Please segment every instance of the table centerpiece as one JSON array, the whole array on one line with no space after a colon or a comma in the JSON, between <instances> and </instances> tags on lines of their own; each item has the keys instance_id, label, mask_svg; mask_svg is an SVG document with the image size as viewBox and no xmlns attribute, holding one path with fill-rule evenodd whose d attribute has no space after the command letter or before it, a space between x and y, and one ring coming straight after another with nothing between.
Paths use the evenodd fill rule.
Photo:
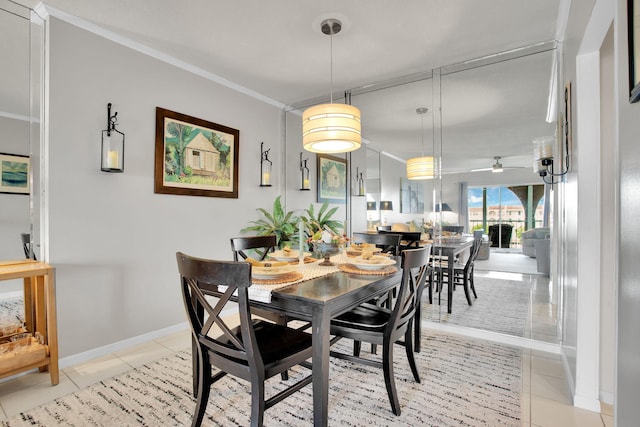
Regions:
<instances>
[{"instance_id":1,"label":"table centerpiece","mask_svg":"<svg viewBox=\"0 0 640 427\"><path fill-rule=\"evenodd\" d=\"M330 261L330 256L340 253L340 251L345 245L348 240L345 235L338 235L326 230L316 232L312 237L307 240L308 243L312 244L314 252L325 259L317 265L324 266L333 266L336 264Z\"/></svg>"}]
</instances>

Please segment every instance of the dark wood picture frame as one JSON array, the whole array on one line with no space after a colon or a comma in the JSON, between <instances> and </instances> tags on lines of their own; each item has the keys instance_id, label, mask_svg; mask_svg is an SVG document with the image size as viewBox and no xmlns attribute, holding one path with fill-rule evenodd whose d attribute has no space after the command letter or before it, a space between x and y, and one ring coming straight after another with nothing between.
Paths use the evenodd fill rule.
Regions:
<instances>
[{"instance_id":1,"label":"dark wood picture frame","mask_svg":"<svg viewBox=\"0 0 640 427\"><path fill-rule=\"evenodd\" d=\"M628 40L629 72L629 81L630 97L629 101L633 103L640 101L640 22L636 22L635 15L638 11L640 14L640 0L627 0L627 18Z\"/></svg>"},{"instance_id":2,"label":"dark wood picture frame","mask_svg":"<svg viewBox=\"0 0 640 427\"><path fill-rule=\"evenodd\" d=\"M348 186L347 177L347 160L345 159L323 154L317 154L317 201L320 203L329 202L327 203L345 204Z\"/></svg>"},{"instance_id":3,"label":"dark wood picture frame","mask_svg":"<svg viewBox=\"0 0 640 427\"><path fill-rule=\"evenodd\" d=\"M0 153L0 193L30 195L30 157L26 155L22 155L5 153Z\"/></svg>"},{"instance_id":4,"label":"dark wood picture frame","mask_svg":"<svg viewBox=\"0 0 640 427\"><path fill-rule=\"evenodd\" d=\"M155 193L228 198L238 198L239 130L162 108L156 107L155 175Z\"/></svg>"}]
</instances>

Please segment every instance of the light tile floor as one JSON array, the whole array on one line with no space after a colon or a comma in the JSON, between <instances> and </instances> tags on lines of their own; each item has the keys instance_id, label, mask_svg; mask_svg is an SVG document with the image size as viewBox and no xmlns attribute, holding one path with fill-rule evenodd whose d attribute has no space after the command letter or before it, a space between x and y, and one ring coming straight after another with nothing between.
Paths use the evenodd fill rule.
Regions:
<instances>
[{"instance_id":1,"label":"light tile floor","mask_svg":"<svg viewBox=\"0 0 640 427\"><path fill-rule=\"evenodd\" d=\"M60 384L54 387L50 386L48 373L34 373L22 376L0 384L0 420L6 419L30 408L37 406L124 372L130 369L155 360L188 347L190 342L188 331L184 331L102 357L80 365L62 369L60 376ZM614 426L612 409L604 404L602 415L571 406L561 361L558 355L523 348L522 374L523 378L522 401L522 426L549 427L610 427Z\"/></svg>"}]
</instances>

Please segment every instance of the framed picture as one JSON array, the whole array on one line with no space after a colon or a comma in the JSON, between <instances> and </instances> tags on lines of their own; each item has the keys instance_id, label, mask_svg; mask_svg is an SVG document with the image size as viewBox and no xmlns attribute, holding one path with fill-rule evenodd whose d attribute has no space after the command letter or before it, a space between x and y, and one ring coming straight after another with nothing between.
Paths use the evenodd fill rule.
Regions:
<instances>
[{"instance_id":1,"label":"framed picture","mask_svg":"<svg viewBox=\"0 0 640 427\"><path fill-rule=\"evenodd\" d=\"M155 175L155 193L231 198L238 198L239 130L161 108L157 106L156 112Z\"/></svg>"},{"instance_id":2,"label":"framed picture","mask_svg":"<svg viewBox=\"0 0 640 427\"><path fill-rule=\"evenodd\" d=\"M629 76L630 102L634 103L640 100L640 15L640 0L627 0L628 39L629 59Z\"/></svg>"},{"instance_id":3,"label":"framed picture","mask_svg":"<svg viewBox=\"0 0 640 427\"><path fill-rule=\"evenodd\" d=\"M415 213L420 214L424 213L424 194L425 190L424 185L424 181L416 181L405 178L401 178L400 197L400 213Z\"/></svg>"},{"instance_id":4,"label":"framed picture","mask_svg":"<svg viewBox=\"0 0 640 427\"><path fill-rule=\"evenodd\" d=\"M346 203L347 185L347 160L323 154L317 154L317 201L320 203L328 202L329 203Z\"/></svg>"},{"instance_id":5,"label":"framed picture","mask_svg":"<svg viewBox=\"0 0 640 427\"><path fill-rule=\"evenodd\" d=\"M22 194L26 195L30 194L29 178L30 168L30 156L0 153L0 193L15 194Z\"/></svg>"}]
</instances>

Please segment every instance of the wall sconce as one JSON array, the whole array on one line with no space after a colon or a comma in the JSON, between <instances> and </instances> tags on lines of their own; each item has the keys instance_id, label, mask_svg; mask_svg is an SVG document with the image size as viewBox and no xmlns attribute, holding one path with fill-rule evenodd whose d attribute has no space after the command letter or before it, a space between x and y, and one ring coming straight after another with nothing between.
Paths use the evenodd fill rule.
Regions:
<instances>
[{"instance_id":1,"label":"wall sconce","mask_svg":"<svg viewBox=\"0 0 640 427\"><path fill-rule=\"evenodd\" d=\"M358 191L357 196L365 196L365 187L363 175L363 172L359 172L359 168L357 166L356 171L356 176L358 188Z\"/></svg>"},{"instance_id":2,"label":"wall sconce","mask_svg":"<svg viewBox=\"0 0 640 427\"><path fill-rule=\"evenodd\" d=\"M124 171L124 148L125 134L116 129L117 115L117 111L112 117L111 112L112 103L108 103L107 108L107 128L102 131L101 170L105 172L120 173Z\"/></svg>"},{"instance_id":3,"label":"wall sconce","mask_svg":"<svg viewBox=\"0 0 640 427\"><path fill-rule=\"evenodd\" d=\"M307 165L308 158L303 160L302 157L303 152L300 152L300 162L301 182L301 186L300 190L303 191L309 191L310 189L309 169Z\"/></svg>"},{"instance_id":4,"label":"wall sconce","mask_svg":"<svg viewBox=\"0 0 640 427\"><path fill-rule=\"evenodd\" d=\"M538 174L542 178L544 183L552 185L557 184L561 180L555 180L554 177L560 177L568 173L569 167L569 160L568 145L565 154L565 162L564 169L557 173L554 172L554 148L555 138L549 136L547 137L537 138L533 140L534 148L534 172Z\"/></svg>"},{"instance_id":5,"label":"wall sconce","mask_svg":"<svg viewBox=\"0 0 640 427\"><path fill-rule=\"evenodd\" d=\"M271 187L271 178L272 162L269 160L268 155L270 149L264 150L263 145L264 147L264 142L261 142L261 152L260 175L260 187Z\"/></svg>"},{"instance_id":6,"label":"wall sconce","mask_svg":"<svg viewBox=\"0 0 640 427\"><path fill-rule=\"evenodd\" d=\"M380 201L380 210L383 211L392 211L393 209L392 201ZM386 213L383 217L383 224L381 225L386 225L387 221L387 216Z\"/></svg>"}]
</instances>

